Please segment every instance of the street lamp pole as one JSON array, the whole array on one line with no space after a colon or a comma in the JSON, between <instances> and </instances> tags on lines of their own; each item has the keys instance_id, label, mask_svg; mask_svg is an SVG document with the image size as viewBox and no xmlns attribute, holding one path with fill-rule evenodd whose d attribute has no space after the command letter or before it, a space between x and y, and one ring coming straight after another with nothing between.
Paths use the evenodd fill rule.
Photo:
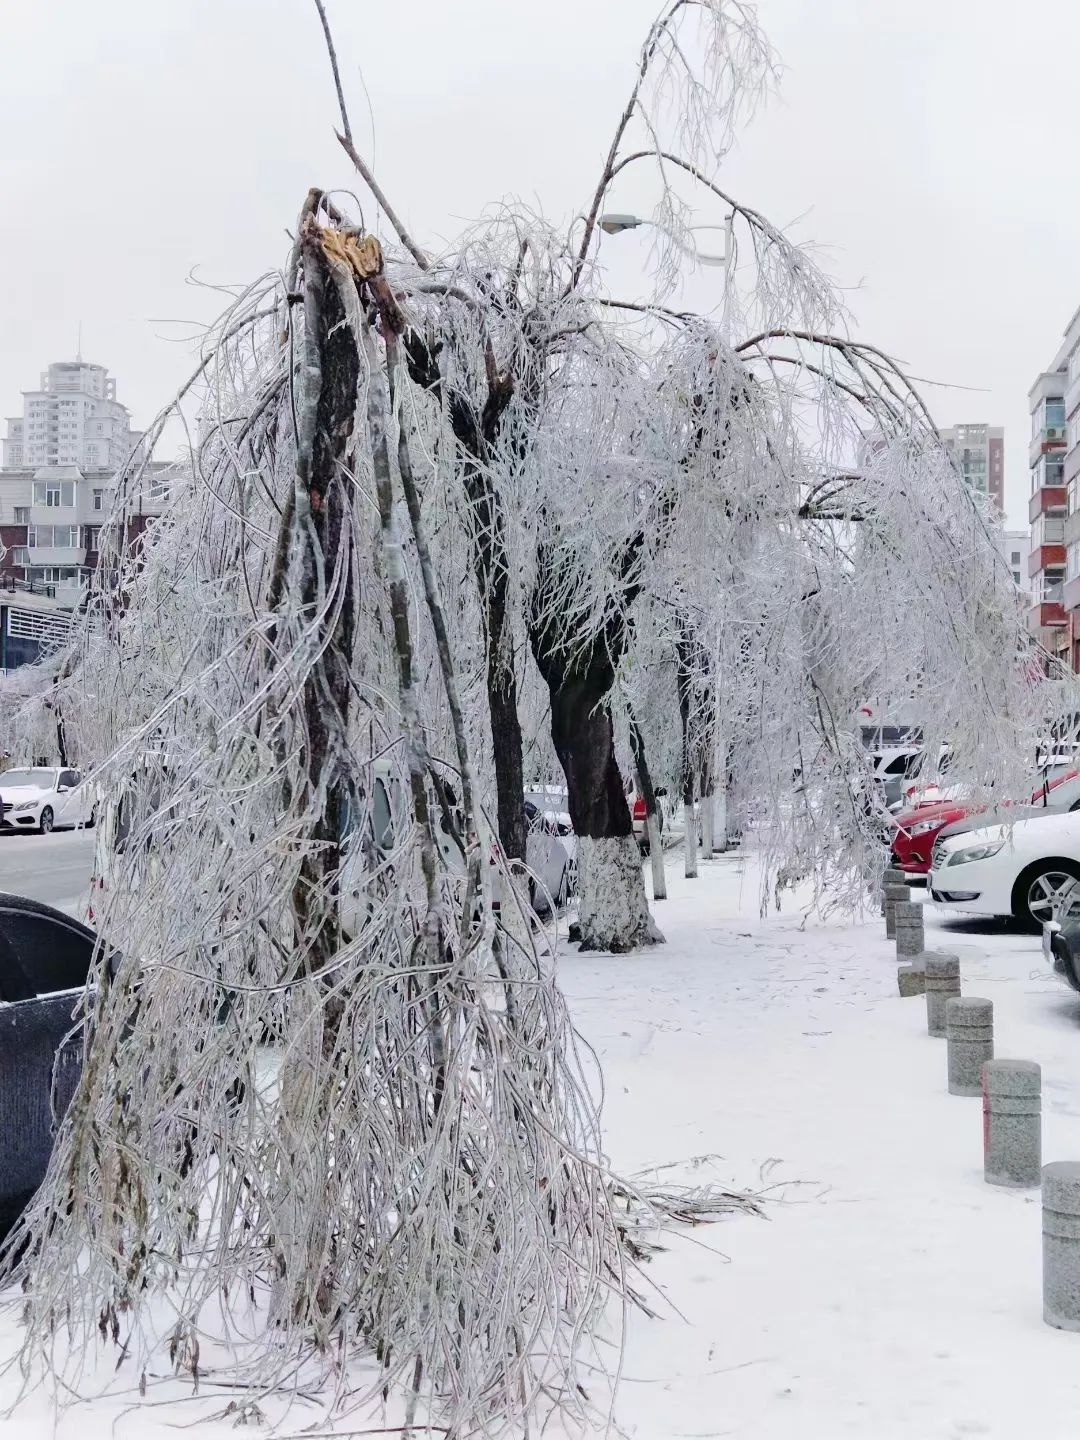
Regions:
<instances>
[{"instance_id":1,"label":"street lamp pole","mask_svg":"<svg viewBox=\"0 0 1080 1440\"><path fill-rule=\"evenodd\" d=\"M661 229L674 240L686 254L706 265L725 265L727 258L726 254L720 255L705 254L682 242L681 237L656 221L628 214L614 213L606 213L599 218L599 228L608 234L618 234L624 231L650 225ZM730 215L725 225L700 225L688 227L691 232L723 230L730 236Z\"/></svg>"}]
</instances>

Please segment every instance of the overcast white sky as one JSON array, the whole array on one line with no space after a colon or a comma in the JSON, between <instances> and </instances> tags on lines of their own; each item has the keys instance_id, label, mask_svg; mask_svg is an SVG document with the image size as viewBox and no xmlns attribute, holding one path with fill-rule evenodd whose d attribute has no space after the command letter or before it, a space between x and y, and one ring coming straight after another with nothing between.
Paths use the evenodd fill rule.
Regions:
<instances>
[{"instance_id":1,"label":"overcast white sky","mask_svg":"<svg viewBox=\"0 0 1080 1440\"><path fill-rule=\"evenodd\" d=\"M825 249L826 268L846 287L858 334L899 355L916 374L986 392L927 391L940 424L983 420L1007 426L1007 499L1011 522L1026 523L1027 387L1052 356L1080 297L1079 201L1071 181L1075 100L1063 58L1080 50L1080 6L1073 0L1035 0L1023 10L999 0L760 0L759 15L785 66L780 92L744 135L722 173L726 189ZM81 320L83 357L109 366L137 424L143 427L191 367L193 327L218 311L221 297L191 285L189 271L208 283L238 283L283 262L286 234L309 184L354 184L332 132L337 112L312 0L1 0L0 183L5 200L0 256L6 281L0 294L0 416L21 411L20 393L50 360L72 356ZM561 222L586 204L633 73L635 55L658 0L413 0L409 6L329 0L358 141L421 242L451 235L492 201L516 194ZM651 195L628 185L611 198L616 209L650 208ZM636 234L617 240L628 268L645 254ZM374 139L360 77L362 69L374 111ZM695 284L719 285L719 272L705 272ZM722 220L703 203L699 221Z\"/></svg>"}]
</instances>

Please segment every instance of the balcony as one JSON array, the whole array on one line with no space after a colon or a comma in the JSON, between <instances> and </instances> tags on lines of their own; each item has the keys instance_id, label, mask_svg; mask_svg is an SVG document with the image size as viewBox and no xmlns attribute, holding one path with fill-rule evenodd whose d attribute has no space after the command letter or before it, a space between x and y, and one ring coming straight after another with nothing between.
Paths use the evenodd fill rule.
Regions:
<instances>
[{"instance_id":1,"label":"balcony","mask_svg":"<svg viewBox=\"0 0 1080 1440\"><path fill-rule=\"evenodd\" d=\"M1028 561L1028 577L1032 578L1042 571L1055 568L1064 568L1066 563L1066 548L1063 542L1039 545L1031 550Z\"/></svg>"},{"instance_id":2,"label":"balcony","mask_svg":"<svg viewBox=\"0 0 1080 1440\"><path fill-rule=\"evenodd\" d=\"M1040 628L1047 628L1063 626L1067 623L1066 611L1063 602L1059 601L1047 601L1033 605L1028 612L1028 628L1033 631Z\"/></svg>"},{"instance_id":3,"label":"balcony","mask_svg":"<svg viewBox=\"0 0 1080 1440\"><path fill-rule=\"evenodd\" d=\"M1057 511L1064 512L1067 505L1067 486L1042 486L1031 495L1029 502L1029 522L1034 523L1041 515Z\"/></svg>"},{"instance_id":4,"label":"balcony","mask_svg":"<svg viewBox=\"0 0 1080 1440\"><path fill-rule=\"evenodd\" d=\"M1066 611L1080 610L1080 576L1067 582L1063 590L1062 597L1063 605Z\"/></svg>"},{"instance_id":5,"label":"balcony","mask_svg":"<svg viewBox=\"0 0 1080 1440\"><path fill-rule=\"evenodd\" d=\"M1035 433L1030 443L1029 450L1029 466L1034 466L1041 455L1061 451L1067 443L1067 434L1065 425L1054 425L1044 427Z\"/></svg>"},{"instance_id":6,"label":"balcony","mask_svg":"<svg viewBox=\"0 0 1080 1440\"><path fill-rule=\"evenodd\" d=\"M29 559L32 566L52 565L67 566L79 565L83 563L85 556L85 549L81 547L63 547L50 546L28 548Z\"/></svg>"},{"instance_id":7,"label":"balcony","mask_svg":"<svg viewBox=\"0 0 1080 1440\"><path fill-rule=\"evenodd\" d=\"M1080 372L1070 382L1065 393L1065 413L1067 417L1071 417L1080 405Z\"/></svg>"}]
</instances>

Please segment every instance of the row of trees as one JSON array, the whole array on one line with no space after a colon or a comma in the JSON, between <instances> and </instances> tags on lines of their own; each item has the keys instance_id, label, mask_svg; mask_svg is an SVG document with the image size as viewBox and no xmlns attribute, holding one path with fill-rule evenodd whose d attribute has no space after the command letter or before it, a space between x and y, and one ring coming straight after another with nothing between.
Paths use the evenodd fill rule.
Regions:
<instances>
[{"instance_id":1,"label":"row of trees","mask_svg":"<svg viewBox=\"0 0 1080 1440\"><path fill-rule=\"evenodd\" d=\"M629 776L676 785L688 806L719 788L753 800L767 873L842 899L861 894L878 842L857 784L861 760L850 720L867 695L911 693L924 702L928 744L946 736L971 783L1007 772L1030 726L1015 607L990 525L943 454L920 396L884 352L844 337L834 290L808 257L715 180L724 151L771 68L751 10L735 0L675 0L651 28L595 190L569 232L507 205L437 253L410 236L355 147L331 43L344 147L377 199L394 241L386 247L315 188L304 202L285 269L256 281L220 322L196 375L206 393L186 487L119 582L96 589L48 697L70 747L98 759L103 794L125 796L130 829L100 921L119 963L101 968L86 1027L84 1072L42 1192L10 1253L25 1246L28 1364L51 1348L60 1316L78 1345L103 1325L140 1364L161 1336L165 1302L172 1358L193 1370L225 1350L248 1384L273 1386L299 1358L347 1391L342 1355L373 1357L372 1390L400 1392L403 1424L439 1406L452 1435L505 1425L555 1405L584 1409L581 1367L617 1296L634 1297L626 1190L605 1168L591 1076L557 990L554 952L516 880L525 854L524 781L564 776L579 849L581 942L616 952L657 940L625 793ZM656 171L660 249L648 303L610 294L597 250L599 221L629 166ZM731 210L735 279L720 322L667 304L688 216L700 198ZM629 1215L658 1212L638 1194Z\"/></svg>"}]
</instances>

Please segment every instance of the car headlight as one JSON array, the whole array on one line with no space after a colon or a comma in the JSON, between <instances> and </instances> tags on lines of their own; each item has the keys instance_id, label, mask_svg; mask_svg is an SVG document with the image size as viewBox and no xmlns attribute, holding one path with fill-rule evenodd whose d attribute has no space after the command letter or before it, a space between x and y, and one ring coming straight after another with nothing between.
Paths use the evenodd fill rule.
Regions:
<instances>
[{"instance_id":1,"label":"car headlight","mask_svg":"<svg viewBox=\"0 0 1080 1440\"><path fill-rule=\"evenodd\" d=\"M989 858L997 854L1004 846L1004 839L992 842L988 842L959 850L950 855L946 861L947 866L964 864Z\"/></svg>"},{"instance_id":2,"label":"car headlight","mask_svg":"<svg viewBox=\"0 0 1080 1440\"><path fill-rule=\"evenodd\" d=\"M913 837L919 835L927 833L933 830L941 828L941 822L934 820L921 822L908 828L908 834Z\"/></svg>"},{"instance_id":3,"label":"car headlight","mask_svg":"<svg viewBox=\"0 0 1080 1440\"><path fill-rule=\"evenodd\" d=\"M35 801L25 801L17 804L12 809L16 812L24 812L35 808L41 802Z\"/></svg>"}]
</instances>

